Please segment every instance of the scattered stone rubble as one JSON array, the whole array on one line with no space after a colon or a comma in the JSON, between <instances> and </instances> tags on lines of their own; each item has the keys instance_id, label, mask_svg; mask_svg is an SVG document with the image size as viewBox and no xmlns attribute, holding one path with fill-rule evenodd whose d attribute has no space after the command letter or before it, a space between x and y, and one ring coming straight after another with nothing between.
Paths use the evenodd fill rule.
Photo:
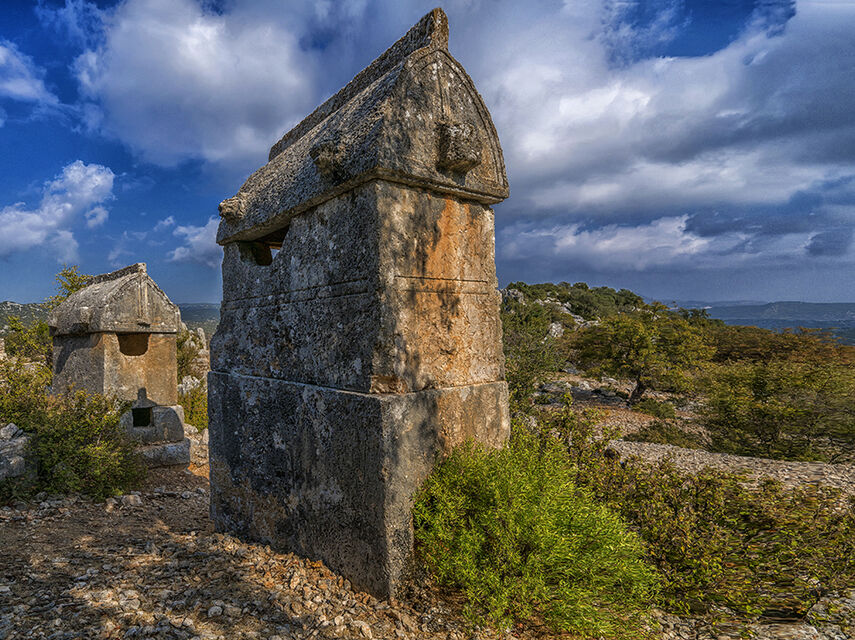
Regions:
<instances>
[{"instance_id":1,"label":"scattered stone rubble","mask_svg":"<svg viewBox=\"0 0 855 640\"><path fill-rule=\"evenodd\" d=\"M494 215L490 207L509 195L500 143L487 109L464 68L449 54L447 16L437 8L349 83L273 146L268 163L253 174L235 196L221 203L218 242L224 246L222 319L212 340L209 391L212 517L218 529L323 560L361 587L383 596L395 593L412 550L411 499L439 454L470 438L499 447L510 433L494 256Z\"/></svg>"},{"instance_id":2,"label":"scattered stone rubble","mask_svg":"<svg viewBox=\"0 0 855 640\"><path fill-rule=\"evenodd\" d=\"M381 600L354 589L346 579L328 570L323 564L214 532L208 514L207 479L176 470L152 470L149 484L141 491L98 503L79 496L37 496L35 501L0 508L0 538L4 548L15 552L0 554L0 640L31 638L60 640L146 638L197 640L385 639L440 640L534 639L552 637L540 629L515 627L511 632L473 629L437 590L421 580L406 583L400 600ZM855 636L855 592L824 599L813 611L810 623L758 624L749 627L759 640L848 640ZM667 640L735 640L744 637L742 625L712 627L706 622L656 612L652 637Z\"/></svg>"},{"instance_id":3,"label":"scattered stone rubble","mask_svg":"<svg viewBox=\"0 0 855 640\"><path fill-rule=\"evenodd\" d=\"M208 444L209 434L208 429L199 430L193 425L184 424L184 432L186 437L190 443L190 461L192 464L200 467L208 464L209 460Z\"/></svg>"},{"instance_id":4,"label":"scattered stone rubble","mask_svg":"<svg viewBox=\"0 0 855 640\"><path fill-rule=\"evenodd\" d=\"M0 509L0 528L4 546L16 551L0 555L0 640L28 638L75 639L163 638L193 640L280 640L305 638L466 640L509 637L503 633L476 631L426 589L407 587L413 604L378 599L352 588L347 580L317 563L214 532L208 517L207 482L202 478L170 472L162 486L98 504L79 497L39 496L39 501Z\"/></svg>"}]
</instances>

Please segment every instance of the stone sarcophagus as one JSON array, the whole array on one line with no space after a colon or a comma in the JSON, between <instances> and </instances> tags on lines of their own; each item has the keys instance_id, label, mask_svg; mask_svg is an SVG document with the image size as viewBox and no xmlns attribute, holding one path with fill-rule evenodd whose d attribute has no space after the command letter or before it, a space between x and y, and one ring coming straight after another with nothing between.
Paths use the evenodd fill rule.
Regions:
<instances>
[{"instance_id":1,"label":"stone sarcophagus","mask_svg":"<svg viewBox=\"0 0 855 640\"><path fill-rule=\"evenodd\" d=\"M112 396L132 403L132 408L122 418L125 429L142 444L139 451L145 462L151 466L189 463L189 443L184 436L182 407L178 405L177 386L177 334L180 324L180 311L149 276L144 263L138 263L111 273L95 276L86 287L72 294L50 314L49 324L53 345L54 393L64 393L71 388Z\"/></svg>"},{"instance_id":2,"label":"stone sarcophagus","mask_svg":"<svg viewBox=\"0 0 855 640\"><path fill-rule=\"evenodd\" d=\"M439 455L469 438L500 447L508 437L509 425L494 251L494 215L489 206L507 197L508 188L501 148L489 113L467 74L447 51L448 26L444 12L432 11L391 48L272 147L268 163L249 178L236 195L222 203L218 242L224 246L222 319L211 345L212 371L209 375L211 513L217 528L324 561L360 587L382 596L394 594L412 549L411 507L413 495Z\"/></svg>"}]
</instances>

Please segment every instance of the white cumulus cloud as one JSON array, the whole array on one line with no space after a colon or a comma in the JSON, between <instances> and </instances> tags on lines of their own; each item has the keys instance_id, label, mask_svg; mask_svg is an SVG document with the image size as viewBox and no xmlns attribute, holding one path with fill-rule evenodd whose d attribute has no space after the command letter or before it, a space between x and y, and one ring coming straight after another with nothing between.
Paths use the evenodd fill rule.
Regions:
<instances>
[{"instance_id":1,"label":"white cumulus cloud","mask_svg":"<svg viewBox=\"0 0 855 640\"><path fill-rule=\"evenodd\" d=\"M222 261L222 249L216 242L216 237L219 221L217 217L211 217L204 226L184 225L175 228L174 235L183 239L184 245L175 249L168 254L169 260L176 262L196 262L211 267L218 267Z\"/></svg>"},{"instance_id":2,"label":"white cumulus cloud","mask_svg":"<svg viewBox=\"0 0 855 640\"><path fill-rule=\"evenodd\" d=\"M114 175L110 168L97 164L86 164L78 160L64 167L59 175L44 184L42 200L37 208L29 208L23 203L17 203L0 208L0 226L3 230L0 240L0 257L42 245L49 245L60 262L72 260L76 256L77 244L70 229L81 214L86 218L88 227L96 226L106 220L107 212L101 204L112 197Z\"/></svg>"},{"instance_id":3,"label":"white cumulus cloud","mask_svg":"<svg viewBox=\"0 0 855 640\"><path fill-rule=\"evenodd\" d=\"M155 225L153 229L154 232L158 232L163 231L175 225L176 222L174 216L171 215L167 217L158 221Z\"/></svg>"},{"instance_id":4,"label":"white cumulus cloud","mask_svg":"<svg viewBox=\"0 0 855 640\"><path fill-rule=\"evenodd\" d=\"M238 162L250 157L259 163L272 143L312 108L314 98L312 61L301 51L296 33L270 16L211 12L194 0L127 0L103 15L104 35L100 46L87 49L75 62L76 75L84 94L91 102L86 121L123 141L147 160L168 166L191 157L211 161Z\"/></svg>"},{"instance_id":5,"label":"white cumulus cloud","mask_svg":"<svg viewBox=\"0 0 855 640\"><path fill-rule=\"evenodd\" d=\"M35 64L31 58L21 53L13 43L6 41L0 41L0 96L18 101L38 103L43 103L47 105L55 105L59 102L56 96L46 88L43 78L45 72Z\"/></svg>"}]
</instances>

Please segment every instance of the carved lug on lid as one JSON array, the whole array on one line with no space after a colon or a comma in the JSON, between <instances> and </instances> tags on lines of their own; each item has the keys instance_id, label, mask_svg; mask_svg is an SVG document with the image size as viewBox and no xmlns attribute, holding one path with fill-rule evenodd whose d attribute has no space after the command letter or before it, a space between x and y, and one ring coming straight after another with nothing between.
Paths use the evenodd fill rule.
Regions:
<instances>
[{"instance_id":1,"label":"carved lug on lid","mask_svg":"<svg viewBox=\"0 0 855 640\"><path fill-rule=\"evenodd\" d=\"M482 145L476 129L472 124L464 122L442 122L437 125L438 147L438 156L437 167L442 170L448 170L456 172L465 173L481 163L482 159Z\"/></svg>"},{"instance_id":2,"label":"carved lug on lid","mask_svg":"<svg viewBox=\"0 0 855 640\"><path fill-rule=\"evenodd\" d=\"M235 222L243 218L245 213L243 204L239 197L236 195L221 202L218 207L219 213L221 217L228 222Z\"/></svg>"},{"instance_id":3,"label":"carved lug on lid","mask_svg":"<svg viewBox=\"0 0 855 640\"><path fill-rule=\"evenodd\" d=\"M326 140L316 144L310 149L309 154L320 174L325 177L334 177L339 174L344 155L344 150L341 144L334 140Z\"/></svg>"}]
</instances>

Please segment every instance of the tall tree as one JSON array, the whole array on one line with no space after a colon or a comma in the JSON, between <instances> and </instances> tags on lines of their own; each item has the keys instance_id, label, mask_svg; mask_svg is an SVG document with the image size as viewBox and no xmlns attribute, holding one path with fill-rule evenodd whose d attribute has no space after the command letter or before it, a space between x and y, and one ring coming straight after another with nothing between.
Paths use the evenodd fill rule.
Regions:
<instances>
[{"instance_id":1,"label":"tall tree","mask_svg":"<svg viewBox=\"0 0 855 640\"><path fill-rule=\"evenodd\" d=\"M630 396L630 402L637 402L648 389L684 389L691 372L712 355L712 349L706 344L702 330L678 315L668 312L662 305L653 305L648 308L605 318L599 324L580 331L575 344L581 364L587 368L616 377L632 379L634 386Z\"/></svg>"}]
</instances>

